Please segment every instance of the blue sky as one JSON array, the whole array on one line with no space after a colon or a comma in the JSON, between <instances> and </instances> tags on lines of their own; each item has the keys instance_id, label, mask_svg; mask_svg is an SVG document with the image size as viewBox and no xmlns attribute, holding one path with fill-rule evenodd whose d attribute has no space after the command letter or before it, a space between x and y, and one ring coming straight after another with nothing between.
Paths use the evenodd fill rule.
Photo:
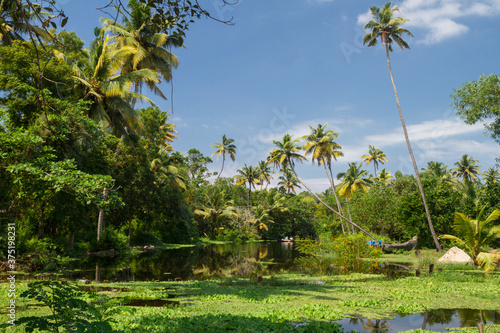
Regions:
<instances>
[{"instance_id":1,"label":"blue sky","mask_svg":"<svg viewBox=\"0 0 500 333\"><path fill-rule=\"evenodd\" d=\"M203 18L190 26L184 48L173 50L181 62L173 78L173 113L171 117L180 139L173 143L174 149L185 153L192 147L207 155L213 154L212 144L220 141L223 134L234 139L238 148L235 162L228 161L222 176L233 176L244 164L255 165L273 149L272 140L278 140L287 132L297 137L307 134L310 126L328 123L328 127L339 133L338 141L346 155L334 164L334 173L345 171L349 162L361 162L360 156L367 153L370 144L384 151L389 162L382 166L394 174L397 170L413 173L402 131L388 71L384 48L380 45L369 48L362 46L363 26L369 19L368 8L373 5L382 6L385 1L315 0L240 0L237 5L222 7L219 0L207 0L199 2L216 18L222 20L233 18L234 27ZM482 125L468 126L455 116L450 95L465 82L475 80L482 74L498 74L500 0L402 0L393 3L399 6L401 16L411 20L405 25L415 36L406 38L412 49L403 51L396 49L391 54L391 62L402 108L419 168L425 167L428 161L440 161L451 167L465 153L479 160L482 172L495 164L495 158L500 156L500 146L485 134ZM66 29L73 30L87 43L91 41L93 27L99 25L98 18L105 15L96 10L104 1L59 0L59 4L70 18ZM299 176L317 191L324 191L329 185L323 169L312 165L309 161L298 167ZM163 110L171 110L171 101L155 100ZM221 162L214 160L210 170L219 171ZM163 84L164 91L170 92L171 84ZM373 173L373 165L364 168Z\"/></svg>"}]
</instances>

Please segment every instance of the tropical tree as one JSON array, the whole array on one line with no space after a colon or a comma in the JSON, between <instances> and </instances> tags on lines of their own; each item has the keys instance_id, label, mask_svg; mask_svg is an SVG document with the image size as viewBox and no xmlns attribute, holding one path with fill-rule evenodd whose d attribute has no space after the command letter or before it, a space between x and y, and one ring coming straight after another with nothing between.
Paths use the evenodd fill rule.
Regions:
<instances>
[{"instance_id":1,"label":"tropical tree","mask_svg":"<svg viewBox=\"0 0 500 333\"><path fill-rule=\"evenodd\" d=\"M388 161L385 154L379 149L371 145L369 145L369 151L367 155L362 155L361 157L366 163L366 165L368 165L372 162L373 162L374 168L374 175L378 174L377 173L378 163L382 163L383 164Z\"/></svg>"},{"instance_id":2,"label":"tropical tree","mask_svg":"<svg viewBox=\"0 0 500 333\"><path fill-rule=\"evenodd\" d=\"M140 69L124 74L117 74L133 51L129 46L118 49L111 48L109 44L110 40L109 36L104 36L103 30L95 29L96 39L92 42L89 54L90 58L89 63L82 69L64 54L56 50L55 55L59 60L71 66L74 79L76 83L75 92L77 98L92 102L88 112L90 117L112 128L118 134L128 137L130 131L138 130L140 126L137 113L129 103L134 99L139 99L154 104L150 99L143 95L129 90L132 84L139 81L150 82L160 82L157 75L152 69Z\"/></svg>"},{"instance_id":3,"label":"tropical tree","mask_svg":"<svg viewBox=\"0 0 500 333\"><path fill-rule=\"evenodd\" d=\"M359 226L331 207L314 192L301 180L294 168L295 162L296 161L302 162L306 158L298 152L301 150L298 144L299 139L293 139L291 135L286 133L281 141L273 140L273 143L278 147L271 151L267 159L267 164L274 164L276 168L284 164L288 165L299 181L318 201L335 214L352 225L365 233L374 239L376 238L370 233Z\"/></svg>"},{"instance_id":4,"label":"tropical tree","mask_svg":"<svg viewBox=\"0 0 500 333\"><path fill-rule=\"evenodd\" d=\"M224 222L232 218L236 217L236 211L231 200L226 200L225 191L217 190L217 189L205 194L205 198L204 203L199 206L199 208L194 211L195 214L201 217L208 222L209 234L209 238L213 239L216 231L223 227Z\"/></svg>"},{"instance_id":5,"label":"tropical tree","mask_svg":"<svg viewBox=\"0 0 500 333\"><path fill-rule=\"evenodd\" d=\"M393 177L390 171L386 171L386 170L384 167L378 174L376 178L377 180L381 182L387 186L392 184L393 182L392 177L393 179Z\"/></svg>"},{"instance_id":6,"label":"tropical tree","mask_svg":"<svg viewBox=\"0 0 500 333\"><path fill-rule=\"evenodd\" d=\"M368 22L363 28L372 30L364 36L363 45L367 44L369 47L377 45L379 36L382 43L385 47L388 67L398 110L405 138L413 166L418 186L420 191L426 214L430 230L435 244L438 251L442 251L442 248L437 238L431 218L429 209L418 170L416 162L411 146L403 115L401 108L397 91L391 67L389 52L393 51L392 45L394 41L402 50L409 49L409 44L401 37L404 35L413 36L411 32L401 26L410 20L399 17L394 17L394 13L400 9L396 6L391 8L392 3L388 2L381 8L374 6L370 7L370 11L373 19Z\"/></svg>"},{"instance_id":7,"label":"tropical tree","mask_svg":"<svg viewBox=\"0 0 500 333\"><path fill-rule=\"evenodd\" d=\"M318 165L323 165L328 178L337 204L338 212L342 214L342 207L338 198L331 166L331 162L341 156L344 156L343 152L341 151L342 147L334 141L339 135L332 130L326 130L327 124L323 125L319 124L316 128L309 126L311 133L303 137L306 141L303 147L306 156L311 153L312 157L312 162L317 161Z\"/></svg>"},{"instance_id":8,"label":"tropical tree","mask_svg":"<svg viewBox=\"0 0 500 333\"><path fill-rule=\"evenodd\" d=\"M500 210L495 209L486 219L482 220L486 205L480 211L476 219L474 219L458 212L455 213L453 226L457 236L451 235L443 235L439 238L452 240L465 249L475 262L483 267L487 271L496 269L499 255L485 252L485 247L500 238L500 225L492 225L500 216Z\"/></svg>"},{"instance_id":9,"label":"tropical tree","mask_svg":"<svg viewBox=\"0 0 500 333\"><path fill-rule=\"evenodd\" d=\"M349 199L353 196L353 193L357 190L368 191L372 182L369 178L367 178L368 171L362 169L362 163L351 162L346 172L341 172L336 175L338 179L343 180L339 186L339 194Z\"/></svg>"},{"instance_id":10,"label":"tropical tree","mask_svg":"<svg viewBox=\"0 0 500 333\"><path fill-rule=\"evenodd\" d=\"M278 180L279 180L278 184L277 184L282 192L289 194L292 192L296 195L296 188L301 188L298 179L290 169L290 168L285 166L281 169L280 174Z\"/></svg>"},{"instance_id":11,"label":"tropical tree","mask_svg":"<svg viewBox=\"0 0 500 333\"><path fill-rule=\"evenodd\" d=\"M125 47L133 50L129 55L122 69L122 74L130 73L140 69L149 69L157 72L162 79L168 82L172 77L172 68L176 68L178 64L178 58L170 52L171 46L180 46L178 39L173 38L165 33L160 33L157 26L153 25L151 18L153 15L153 9L145 3L135 0L129 0L127 13L128 11L130 18L121 11L123 21L123 25L118 23L115 19L105 18L100 18L105 30L110 32L116 35L116 45L119 49ZM156 83L160 82L137 80L135 83L135 91L140 92L144 83L155 94L166 100L166 98Z\"/></svg>"},{"instance_id":12,"label":"tropical tree","mask_svg":"<svg viewBox=\"0 0 500 333\"><path fill-rule=\"evenodd\" d=\"M486 184L492 183L496 183L499 179L500 181L500 174L498 170L492 167L489 167L482 175L484 176L484 180Z\"/></svg>"},{"instance_id":13,"label":"tropical tree","mask_svg":"<svg viewBox=\"0 0 500 333\"><path fill-rule=\"evenodd\" d=\"M476 165L479 160L474 160L472 156L468 156L468 154L464 154L461 159L461 160L455 163L456 167L452 169L452 175L458 179L462 178L463 181L471 181L475 180L481 174L479 171L480 166Z\"/></svg>"},{"instance_id":14,"label":"tropical tree","mask_svg":"<svg viewBox=\"0 0 500 333\"><path fill-rule=\"evenodd\" d=\"M211 156L217 154L216 160L216 162L221 155L222 155L222 165L221 170L219 173L215 182L217 182L221 174L224 167L226 152L230 157L233 162L235 161L236 150L236 146L234 144L234 139L230 138L227 138L225 134L222 136L222 140L221 143L217 142L212 145L213 148L216 148L216 150Z\"/></svg>"},{"instance_id":15,"label":"tropical tree","mask_svg":"<svg viewBox=\"0 0 500 333\"><path fill-rule=\"evenodd\" d=\"M272 175L272 170L266 162L267 161L262 160L261 162L260 160L257 167L259 172L260 178L262 180L261 185L261 190L264 183L265 181L266 185L266 190L267 188L267 187L270 183L273 178Z\"/></svg>"},{"instance_id":16,"label":"tropical tree","mask_svg":"<svg viewBox=\"0 0 500 333\"><path fill-rule=\"evenodd\" d=\"M248 194L248 206L250 207L251 194L252 186L255 190L255 185L260 183L260 174L258 168L257 168L253 166L247 166L246 163L242 169L238 169L237 171L240 175L236 175L237 181L236 185L240 186L238 185L248 184L249 191Z\"/></svg>"}]
</instances>

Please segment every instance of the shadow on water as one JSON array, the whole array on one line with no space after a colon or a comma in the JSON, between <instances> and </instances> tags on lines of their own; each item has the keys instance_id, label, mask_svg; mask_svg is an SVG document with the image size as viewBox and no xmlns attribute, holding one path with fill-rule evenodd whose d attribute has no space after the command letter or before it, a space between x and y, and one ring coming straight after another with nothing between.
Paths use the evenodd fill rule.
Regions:
<instances>
[{"instance_id":1,"label":"shadow on water","mask_svg":"<svg viewBox=\"0 0 500 333\"><path fill-rule=\"evenodd\" d=\"M362 332L387 332L387 333L421 329L424 330L430 330L438 332L448 332L450 328L475 327L480 322L485 325L490 324L500 324L500 311L496 311L465 309L437 309L426 311L425 313L403 316L395 315L394 319L371 319L356 315L351 316L335 322L341 325L345 332L355 331Z\"/></svg>"}]
</instances>

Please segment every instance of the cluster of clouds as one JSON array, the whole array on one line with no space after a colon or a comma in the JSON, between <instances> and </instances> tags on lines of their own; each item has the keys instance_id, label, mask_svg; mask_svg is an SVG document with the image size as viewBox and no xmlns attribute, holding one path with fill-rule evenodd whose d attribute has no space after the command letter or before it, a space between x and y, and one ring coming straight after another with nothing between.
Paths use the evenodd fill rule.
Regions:
<instances>
[{"instance_id":1,"label":"cluster of clouds","mask_svg":"<svg viewBox=\"0 0 500 333\"><path fill-rule=\"evenodd\" d=\"M415 28L424 30L424 37L417 42L425 44L434 44L439 43L447 39L465 34L469 31L469 27L464 23L459 21L469 18L495 16L500 14L500 0L479 0L475 1L465 0L405 0L400 3L393 2L400 8L401 16L410 20L407 24L408 29ZM358 24L363 25L371 19L371 15L368 10L367 12L358 16Z\"/></svg>"}]
</instances>

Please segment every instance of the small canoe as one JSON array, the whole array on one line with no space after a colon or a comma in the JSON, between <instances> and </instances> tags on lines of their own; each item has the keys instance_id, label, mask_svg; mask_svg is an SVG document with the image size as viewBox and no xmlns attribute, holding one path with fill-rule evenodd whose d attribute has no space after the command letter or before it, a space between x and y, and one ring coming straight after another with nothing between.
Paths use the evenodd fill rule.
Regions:
<instances>
[{"instance_id":1,"label":"small canoe","mask_svg":"<svg viewBox=\"0 0 500 333\"><path fill-rule=\"evenodd\" d=\"M413 238L408 241L404 243L382 243L382 250L386 253L391 253L398 250L410 251L410 250L414 249L417 244L418 238L418 236L414 236Z\"/></svg>"}]
</instances>

